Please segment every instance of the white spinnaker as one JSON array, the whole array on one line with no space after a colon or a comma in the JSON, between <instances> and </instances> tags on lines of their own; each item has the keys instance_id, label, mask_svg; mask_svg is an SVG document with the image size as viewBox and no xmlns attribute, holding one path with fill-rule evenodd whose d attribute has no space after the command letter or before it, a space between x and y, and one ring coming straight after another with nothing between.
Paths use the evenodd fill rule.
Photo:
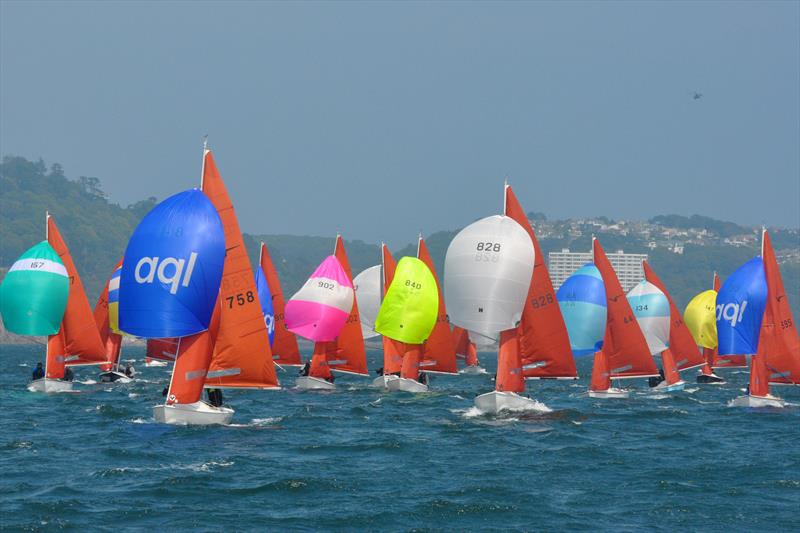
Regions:
<instances>
[{"instance_id":1,"label":"white spinnaker","mask_svg":"<svg viewBox=\"0 0 800 533\"><path fill-rule=\"evenodd\" d=\"M515 221L508 216L496 215L479 220L460 231L449 245L445 259L444 278L445 299L451 323L484 336L495 339L499 337L499 332L516 327L520 319L531 281L535 257L533 243L528 233Z\"/></svg>"},{"instance_id":2,"label":"white spinnaker","mask_svg":"<svg viewBox=\"0 0 800 533\"><path fill-rule=\"evenodd\" d=\"M627 295L628 300L640 328L645 336L651 355L659 354L668 348L670 331L670 309L669 302L665 294L653 284L647 281L643 280L632 288Z\"/></svg>"},{"instance_id":3,"label":"white spinnaker","mask_svg":"<svg viewBox=\"0 0 800 533\"><path fill-rule=\"evenodd\" d=\"M364 339L375 337L379 335L374 329L375 322L381 303L381 290L382 284L381 265L377 265L368 268L357 275L353 280L360 316L362 332Z\"/></svg>"}]
</instances>

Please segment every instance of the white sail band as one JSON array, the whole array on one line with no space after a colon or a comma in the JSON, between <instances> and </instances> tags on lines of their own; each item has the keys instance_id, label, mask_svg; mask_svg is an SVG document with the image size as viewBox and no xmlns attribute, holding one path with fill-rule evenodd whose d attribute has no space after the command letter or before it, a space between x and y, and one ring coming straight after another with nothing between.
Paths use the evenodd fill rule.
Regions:
<instances>
[{"instance_id":1,"label":"white sail band","mask_svg":"<svg viewBox=\"0 0 800 533\"><path fill-rule=\"evenodd\" d=\"M24 271L47 272L63 276L68 277L66 269L63 264L48 259L28 258L24 258L16 261L9 270L9 273L15 271Z\"/></svg>"}]
</instances>

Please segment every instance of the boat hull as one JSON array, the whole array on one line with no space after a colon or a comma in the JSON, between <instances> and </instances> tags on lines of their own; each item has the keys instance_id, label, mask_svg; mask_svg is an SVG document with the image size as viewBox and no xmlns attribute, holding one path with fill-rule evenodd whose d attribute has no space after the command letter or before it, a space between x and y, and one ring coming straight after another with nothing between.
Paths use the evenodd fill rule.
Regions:
<instances>
[{"instance_id":1,"label":"boat hull","mask_svg":"<svg viewBox=\"0 0 800 533\"><path fill-rule=\"evenodd\" d=\"M774 408L781 408L785 407L785 402L780 398L771 395L763 396L758 396L749 395L745 396L741 396L734 399L731 403L732 406L738 407L761 408L767 407Z\"/></svg>"},{"instance_id":2,"label":"boat hull","mask_svg":"<svg viewBox=\"0 0 800 533\"><path fill-rule=\"evenodd\" d=\"M34 392L56 393L63 392L68 392L73 390L73 382L58 379L40 378L41 379L34 380L29 383L27 387L29 391Z\"/></svg>"},{"instance_id":3,"label":"boat hull","mask_svg":"<svg viewBox=\"0 0 800 533\"><path fill-rule=\"evenodd\" d=\"M599 391L589 390L588 393L589 397L593 398L604 399L625 399L630 397L630 391L623 389L613 388L613 387L603 391Z\"/></svg>"},{"instance_id":4,"label":"boat hull","mask_svg":"<svg viewBox=\"0 0 800 533\"><path fill-rule=\"evenodd\" d=\"M485 369L479 366L467 366L460 370L458 374L469 375L481 375L487 373Z\"/></svg>"},{"instance_id":5,"label":"boat hull","mask_svg":"<svg viewBox=\"0 0 800 533\"><path fill-rule=\"evenodd\" d=\"M416 393L421 393L428 392L429 390L428 386L415 380L407 378L397 377L394 379L388 381L386 386L389 391L400 391Z\"/></svg>"},{"instance_id":6,"label":"boat hull","mask_svg":"<svg viewBox=\"0 0 800 533\"><path fill-rule=\"evenodd\" d=\"M232 409L224 407L215 407L201 401L188 404L158 405L153 407L153 412L156 422L164 424L179 425L224 425L230 422L234 413Z\"/></svg>"},{"instance_id":7,"label":"boat hull","mask_svg":"<svg viewBox=\"0 0 800 533\"><path fill-rule=\"evenodd\" d=\"M492 391L475 397L475 407L482 412L488 414L497 414L503 411L519 411L535 409L545 411L550 411L543 404L532 399L513 392Z\"/></svg>"},{"instance_id":8,"label":"boat hull","mask_svg":"<svg viewBox=\"0 0 800 533\"><path fill-rule=\"evenodd\" d=\"M372 381L371 387L375 388L388 389L387 383L399 378L398 376L391 374L388 375L383 375L379 376Z\"/></svg>"},{"instance_id":9,"label":"boat hull","mask_svg":"<svg viewBox=\"0 0 800 533\"><path fill-rule=\"evenodd\" d=\"M323 379L309 376L299 376L296 381L295 388L303 390L335 390L336 386L335 384Z\"/></svg>"},{"instance_id":10,"label":"boat hull","mask_svg":"<svg viewBox=\"0 0 800 533\"><path fill-rule=\"evenodd\" d=\"M129 383L133 380L122 372L108 371L109 372L104 372L99 375L99 381L106 383L116 382L123 383Z\"/></svg>"},{"instance_id":11,"label":"boat hull","mask_svg":"<svg viewBox=\"0 0 800 533\"><path fill-rule=\"evenodd\" d=\"M159 360L151 360L153 361L145 362L145 366L148 367L163 367L168 365L168 362Z\"/></svg>"},{"instance_id":12,"label":"boat hull","mask_svg":"<svg viewBox=\"0 0 800 533\"><path fill-rule=\"evenodd\" d=\"M652 388L652 390L662 392L672 392L681 391L685 389L686 381L681 380L672 384L667 384L667 382L663 381L656 386Z\"/></svg>"},{"instance_id":13,"label":"boat hull","mask_svg":"<svg viewBox=\"0 0 800 533\"><path fill-rule=\"evenodd\" d=\"M697 376L696 381L699 384L725 384L726 382L723 378L717 375L712 373L713 374L707 375L701 374Z\"/></svg>"}]
</instances>

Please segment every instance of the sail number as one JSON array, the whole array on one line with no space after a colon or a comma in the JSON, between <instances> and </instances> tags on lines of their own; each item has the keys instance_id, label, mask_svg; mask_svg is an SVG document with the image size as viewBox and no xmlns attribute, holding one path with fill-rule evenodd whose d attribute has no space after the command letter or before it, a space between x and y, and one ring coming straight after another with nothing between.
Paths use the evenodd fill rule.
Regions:
<instances>
[{"instance_id":1,"label":"sail number","mask_svg":"<svg viewBox=\"0 0 800 533\"><path fill-rule=\"evenodd\" d=\"M623 322L626 324L633 323L636 321L634 317L630 315L626 315L628 316L623 317Z\"/></svg>"},{"instance_id":2,"label":"sail number","mask_svg":"<svg viewBox=\"0 0 800 533\"><path fill-rule=\"evenodd\" d=\"M531 304L534 309L537 309L541 307L544 307L554 302L554 298L551 292L544 295L536 297L531 299Z\"/></svg>"},{"instance_id":3,"label":"sail number","mask_svg":"<svg viewBox=\"0 0 800 533\"><path fill-rule=\"evenodd\" d=\"M245 293L239 293L234 296L225 297L229 305L229 308L233 308L234 302L239 306L243 306L247 303L250 303L254 301L255 297L252 291L248 291Z\"/></svg>"},{"instance_id":4,"label":"sail number","mask_svg":"<svg viewBox=\"0 0 800 533\"><path fill-rule=\"evenodd\" d=\"M785 319L780 322L781 326L781 329L788 329L792 327L792 320L790 319Z\"/></svg>"},{"instance_id":5,"label":"sail number","mask_svg":"<svg viewBox=\"0 0 800 533\"><path fill-rule=\"evenodd\" d=\"M639 305L635 306L635 311L643 311L648 310L648 305L646 304L642 304L644 305Z\"/></svg>"},{"instance_id":6,"label":"sail number","mask_svg":"<svg viewBox=\"0 0 800 533\"><path fill-rule=\"evenodd\" d=\"M318 287L329 290L331 290L331 291L335 289L335 284L331 282L323 281L318 281Z\"/></svg>"},{"instance_id":7,"label":"sail number","mask_svg":"<svg viewBox=\"0 0 800 533\"><path fill-rule=\"evenodd\" d=\"M409 279L408 278L405 282L405 286L410 288L419 290L422 288L422 284Z\"/></svg>"},{"instance_id":8,"label":"sail number","mask_svg":"<svg viewBox=\"0 0 800 533\"><path fill-rule=\"evenodd\" d=\"M478 242L476 249L478 251L483 251L500 252L501 248L501 243L485 242Z\"/></svg>"},{"instance_id":9,"label":"sail number","mask_svg":"<svg viewBox=\"0 0 800 533\"><path fill-rule=\"evenodd\" d=\"M37 269L42 268L45 264L45 262L41 261L32 261L30 264L30 268L33 269Z\"/></svg>"}]
</instances>

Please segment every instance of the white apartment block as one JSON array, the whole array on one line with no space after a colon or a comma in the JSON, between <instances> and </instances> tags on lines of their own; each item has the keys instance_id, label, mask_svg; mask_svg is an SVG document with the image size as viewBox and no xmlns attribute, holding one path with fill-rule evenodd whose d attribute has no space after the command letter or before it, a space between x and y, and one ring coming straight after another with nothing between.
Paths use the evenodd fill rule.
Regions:
<instances>
[{"instance_id":1,"label":"white apartment block","mask_svg":"<svg viewBox=\"0 0 800 533\"><path fill-rule=\"evenodd\" d=\"M559 252L550 252L548 258L548 269L555 289L557 290L565 280L579 268L587 263L593 262L592 252L572 252L568 249L563 249ZM648 254L638 254L624 253L621 249L616 252L606 254L618 277L624 291L627 292L644 278L642 262L648 259Z\"/></svg>"}]
</instances>

